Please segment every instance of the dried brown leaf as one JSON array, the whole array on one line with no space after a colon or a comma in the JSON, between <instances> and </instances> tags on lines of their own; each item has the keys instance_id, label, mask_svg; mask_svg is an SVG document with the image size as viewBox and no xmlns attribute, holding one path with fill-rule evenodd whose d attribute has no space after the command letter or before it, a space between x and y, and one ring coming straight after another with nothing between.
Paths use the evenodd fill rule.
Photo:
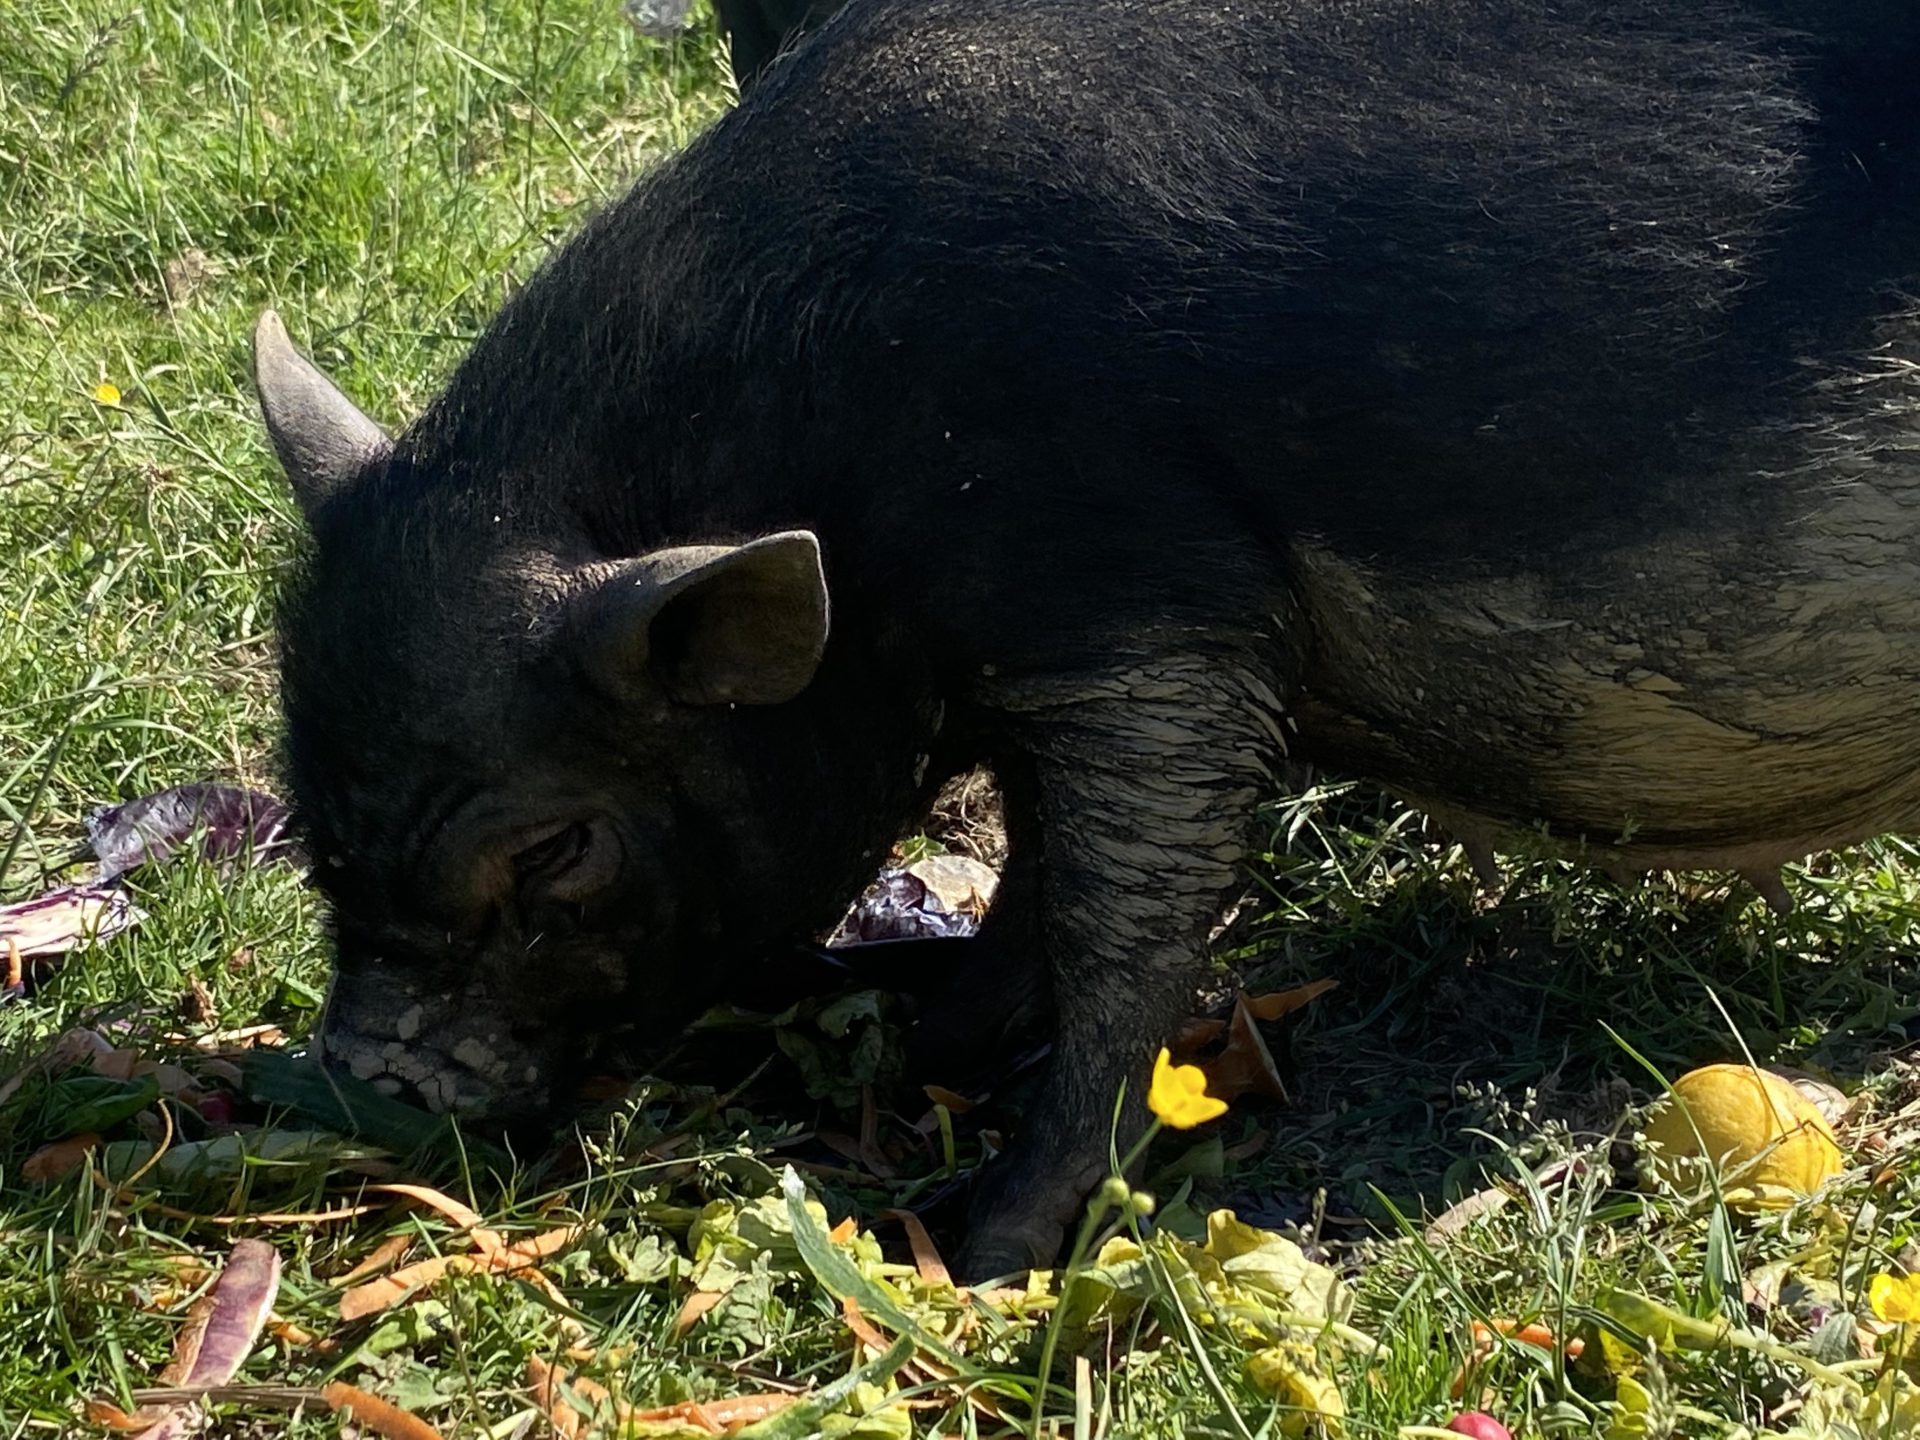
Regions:
<instances>
[{"instance_id":1,"label":"dried brown leaf","mask_svg":"<svg viewBox=\"0 0 1920 1440\"><path fill-rule=\"evenodd\" d=\"M899 1221L905 1229L914 1258L919 1278L929 1285L952 1285L951 1276L930 1234L917 1214L905 1209L889 1209L883 1213L889 1218Z\"/></svg>"},{"instance_id":2,"label":"dried brown leaf","mask_svg":"<svg viewBox=\"0 0 1920 1440\"><path fill-rule=\"evenodd\" d=\"M681 1402L668 1406L630 1412L627 1418L636 1423L652 1423L683 1421L716 1434L725 1434L764 1419L792 1405L799 1397L789 1393L766 1392L759 1394L702 1402Z\"/></svg>"},{"instance_id":3,"label":"dried brown leaf","mask_svg":"<svg viewBox=\"0 0 1920 1440\"><path fill-rule=\"evenodd\" d=\"M1296 987L1255 997L1251 996L1244 997L1248 1008L1256 1020L1271 1023L1294 1011L1304 1007L1320 996L1338 987L1339 981L1329 978L1322 978Z\"/></svg>"},{"instance_id":4,"label":"dried brown leaf","mask_svg":"<svg viewBox=\"0 0 1920 1440\"><path fill-rule=\"evenodd\" d=\"M413 1237L405 1234L395 1234L384 1240L370 1253L333 1282L342 1285L350 1285L364 1277L384 1270L399 1260L413 1244Z\"/></svg>"},{"instance_id":5,"label":"dried brown leaf","mask_svg":"<svg viewBox=\"0 0 1920 1440\"><path fill-rule=\"evenodd\" d=\"M287 1039L284 1029L274 1024L261 1023L198 1036L190 1036L171 1034L166 1037L169 1041L192 1044L197 1049L212 1051L230 1048L250 1048L262 1046L283 1046Z\"/></svg>"},{"instance_id":6,"label":"dried brown leaf","mask_svg":"<svg viewBox=\"0 0 1920 1440\"><path fill-rule=\"evenodd\" d=\"M415 1184L397 1183L372 1184L365 1187L369 1191L396 1195L413 1200L434 1210L463 1230L475 1230L483 1227L483 1218L469 1206L431 1187Z\"/></svg>"},{"instance_id":7,"label":"dried brown leaf","mask_svg":"<svg viewBox=\"0 0 1920 1440\"><path fill-rule=\"evenodd\" d=\"M273 1248L260 1240L237 1241L210 1289L195 1303L176 1338L174 1355L157 1380L158 1388L200 1391L226 1384L251 1352L271 1311L279 1284L280 1260ZM172 1403L149 1409L145 1407L125 1418L144 1428L145 1440L178 1440L198 1424L198 1411L190 1403ZM119 1413L108 1401L96 1401L100 1414Z\"/></svg>"},{"instance_id":8,"label":"dried brown leaf","mask_svg":"<svg viewBox=\"0 0 1920 1440\"><path fill-rule=\"evenodd\" d=\"M210 1025L216 1022L218 1014L217 1006L211 991L203 979L196 977L190 977L187 991L182 995L179 1003L181 1019L189 1024Z\"/></svg>"},{"instance_id":9,"label":"dried brown leaf","mask_svg":"<svg viewBox=\"0 0 1920 1440\"><path fill-rule=\"evenodd\" d=\"M957 1115L965 1114L975 1108L977 1102L943 1086L928 1084L923 1087L923 1093L931 1103L943 1106L952 1114Z\"/></svg>"},{"instance_id":10,"label":"dried brown leaf","mask_svg":"<svg viewBox=\"0 0 1920 1440\"><path fill-rule=\"evenodd\" d=\"M159 1385L198 1389L227 1383L256 1343L276 1297L281 1272L278 1253L262 1240L237 1240L211 1288L195 1306L176 1341L175 1357L158 1379Z\"/></svg>"},{"instance_id":11,"label":"dried brown leaf","mask_svg":"<svg viewBox=\"0 0 1920 1440\"><path fill-rule=\"evenodd\" d=\"M619 1405L605 1388L590 1380L574 1376L557 1364L550 1365L537 1355L528 1359L528 1378L536 1403L562 1440L575 1440L584 1433L590 1433L589 1424L596 1410L605 1408L617 1424L624 1424L627 1417L626 1407ZM589 1409L579 1408L583 1402Z\"/></svg>"},{"instance_id":12,"label":"dried brown leaf","mask_svg":"<svg viewBox=\"0 0 1920 1440\"><path fill-rule=\"evenodd\" d=\"M1228 1028L1227 1043L1217 1055L1200 1061L1206 1076L1207 1095L1230 1102L1248 1095L1258 1095L1284 1103L1288 1097L1275 1063L1244 996L1237 998Z\"/></svg>"},{"instance_id":13,"label":"dried brown leaf","mask_svg":"<svg viewBox=\"0 0 1920 1440\"><path fill-rule=\"evenodd\" d=\"M855 1298L850 1295L843 1297L841 1304L843 1320L850 1332L860 1344L878 1353L884 1353L889 1347L886 1337L866 1319Z\"/></svg>"},{"instance_id":14,"label":"dried brown leaf","mask_svg":"<svg viewBox=\"0 0 1920 1440\"><path fill-rule=\"evenodd\" d=\"M142 1057L138 1052L128 1049L111 1049L95 1054L90 1065L96 1074L119 1081L125 1081L133 1078L134 1072Z\"/></svg>"},{"instance_id":15,"label":"dried brown leaf","mask_svg":"<svg viewBox=\"0 0 1920 1440\"><path fill-rule=\"evenodd\" d=\"M1182 1021L1169 1041L1169 1048L1176 1057L1190 1056L1219 1040L1226 1032L1227 1020L1209 1017L1191 1017Z\"/></svg>"},{"instance_id":16,"label":"dried brown leaf","mask_svg":"<svg viewBox=\"0 0 1920 1440\"><path fill-rule=\"evenodd\" d=\"M82 1166L90 1152L102 1142L102 1136L96 1132L86 1132L39 1147L22 1162L20 1170L21 1177L31 1182L44 1184L59 1180Z\"/></svg>"},{"instance_id":17,"label":"dried brown leaf","mask_svg":"<svg viewBox=\"0 0 1920 1440\"><path fill-rule=\"evenodd\" d=\"M581 1224L561 1227L505 1245L497 1261L490 1261L489 1268L517 1269L532 1265L557 1253L576 1243L588 1233L589 1226Z\"/></svg>"}]
</instances>

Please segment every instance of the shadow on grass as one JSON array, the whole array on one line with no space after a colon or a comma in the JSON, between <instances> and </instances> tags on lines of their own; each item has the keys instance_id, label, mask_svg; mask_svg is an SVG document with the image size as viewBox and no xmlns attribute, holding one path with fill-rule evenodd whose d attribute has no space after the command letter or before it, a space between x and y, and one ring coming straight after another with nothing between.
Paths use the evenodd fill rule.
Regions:
<instances>
[{"instance_id":1,"label":"shadow on grass","mask_svg":"<svg viewBox=\"0 0 1920 1440\"><path fill-rule=\"evenodd\" d=\"M1394 801L1356 786L1313 790L1270 811L1275 843L1257 870L1261 898L1229 934L1229 960L1255 990L1327 975L1341 986L1309 1009L1292 1038L1294 1106L1239 1122L1271 1130L1271 1143L1249 1164L1215 1182L1219 1197L1252 1219L1374 1223L1386 1218L1375 1188L1409 1214L1436 1214L1511 1163L1614 1132L1631 1104L1651 1098L1652 1083L1622 1043L1674 1076L1698 1063L1741 1058L1812 1072L1850 1089L1916 1036L1920 996L1920 887L1908 846L1880 840L1789 874L1796 910L1775 916L1745 883L1728 876L1661 875L1623 886L1598 871L1551 859L1511 861L1499 896L1481 892L1460 850Z\"/></svg>"}]
</instances>

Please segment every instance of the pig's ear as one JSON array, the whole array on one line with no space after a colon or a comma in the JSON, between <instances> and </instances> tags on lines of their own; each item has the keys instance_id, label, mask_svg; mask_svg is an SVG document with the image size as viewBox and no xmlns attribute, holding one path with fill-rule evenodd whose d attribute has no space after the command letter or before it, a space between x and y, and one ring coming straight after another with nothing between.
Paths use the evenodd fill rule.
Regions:
<instances>
[{"instance_id":1,"label":"pig's ear","mask_svg":"<svg viewBox=\"0 0 1920 1440\"><path fill-rule=\"evenodd\" d=\"M303 511L311 518L328 498L355 477L369 464L384 458L392 450L389 438L316 367L294 348L278 315L270 309L262 313L253 332L253 380L269 436Z\"/></svg>"},{"instance_id":2,"label":"pig's ear","mask_svg":"<svg viewBox=\"0 0 1920 1440\"><path fill-rule=\"evenodd\" d=\"M690 704L778 704L794 698L810 683L821 659L828 634L829 602L818 541L810 531L777 533L739 546L697 546L666 549L629 561L582 599L577 634L588 666L617 694L643 677L676 700Z\"/></svg>"}]
</instances>

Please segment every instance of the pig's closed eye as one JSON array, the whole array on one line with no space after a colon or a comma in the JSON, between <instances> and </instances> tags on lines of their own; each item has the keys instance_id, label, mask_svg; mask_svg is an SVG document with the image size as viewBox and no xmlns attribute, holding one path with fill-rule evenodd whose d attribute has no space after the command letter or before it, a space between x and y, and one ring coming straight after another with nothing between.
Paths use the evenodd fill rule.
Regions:
<instances>
[{"instance_id":1,"label":"pig's closed eye","mask_svg":"<svg viewBox=\"0 0 1920 1440\"><path fill-rule=\"evenodd\" d=\"M596 821L578 821L563 825L516 852L512 861L518 888L524 893L542 898L562 900L583 900L611 882L619 870L622 854L620 843L609 827Z\"/></svg>"},{"instance_id":2,"label":"pig's closed eye","mask_svg":"<svg viewBox=\"0 0 1920 1440\"><path fill-rule=\"evenodd\" d=\"M578 864L589 848L590 842L589 828L583 821L565 825L542 839L516 853L513 864L517 874L522 878L558 875Z\"/></svg>"}]
</instances>

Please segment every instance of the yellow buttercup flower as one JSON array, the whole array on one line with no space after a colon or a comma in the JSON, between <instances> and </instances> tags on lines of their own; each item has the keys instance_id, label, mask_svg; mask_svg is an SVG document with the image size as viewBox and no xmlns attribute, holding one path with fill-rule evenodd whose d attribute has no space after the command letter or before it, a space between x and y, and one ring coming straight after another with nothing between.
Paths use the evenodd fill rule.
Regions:
<instances>
[{"instance_id":1,"label":"yellow buttercup flower","mask_svg":"<svg viewBox=\"0 0 1920 1440\"><path fill-rule=\"evenodd\" d=\"M1228 1107L1225 1101L1207 1095L1205 1074L1198 1066L1173 1064L1168 1050L1163 1047L1157 1057L1147 1098L1149 1108L1163 1123L1177 1129L1190 1129L1225 1113Z\"/></svg>"},{"instance_id":2,"label":"yellow buttercup flower","mask_svg":"<svg viewBox=\"0 0 1920 1440\"><path fill-rule=\"evenodd\" d=\"M122 398L122 394L118 387L110 382L103 381L94 388L92 395L95 401L104 406L116 406L120 404Z\"/></svg>"},{"instance_id":3,"label":"yellow buttercup flower","mask_svg":"<svg viewBox=\"0 0 1920 1440\"><path fill-rule=\"evenodd\" d=\"M1896 1323L1920 1322L1920 1275L1898 1277L1885 1273L1874 1275L1869 1285L1868 1300L1873 1314L1882 1321Z\"/></svg>"}]
</instances>

